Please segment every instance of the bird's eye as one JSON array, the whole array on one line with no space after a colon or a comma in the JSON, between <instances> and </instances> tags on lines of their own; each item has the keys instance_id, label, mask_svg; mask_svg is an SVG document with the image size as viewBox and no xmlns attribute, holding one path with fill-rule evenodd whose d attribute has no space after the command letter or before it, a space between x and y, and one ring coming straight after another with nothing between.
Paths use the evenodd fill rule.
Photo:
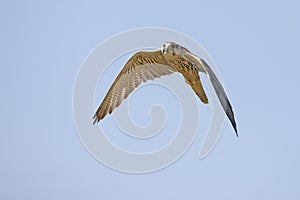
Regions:
<instances>
[{"instance_id":1,"label":"bird's eye","mask_svg":"<svg viewBox=\"0 0 300 200\"><path fill-rule=\"evenodd\" d=\"M163 44L163 48L165 48L165 44Z\"/></svg>"}]
</instances>

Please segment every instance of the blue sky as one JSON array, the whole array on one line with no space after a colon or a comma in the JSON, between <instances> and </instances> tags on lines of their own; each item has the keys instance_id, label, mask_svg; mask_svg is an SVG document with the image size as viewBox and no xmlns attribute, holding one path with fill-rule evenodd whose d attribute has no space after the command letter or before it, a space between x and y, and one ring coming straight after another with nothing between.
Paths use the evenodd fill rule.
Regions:
<instances>
[{"instance_id":1,"label":"blue sky","mask_svg":"<svg viewBox=\"0 0 300 200\"><path fill-rule=\"evenodd\" d=\"M171 1L126 2L106 1L62 1L58 2L26 1L1 2L0 11L1 34L0 41L0 82L1 94L0 107L1 133L0 148L0 199L7 199L128 199L273 199L299 199L300 161L299 107L300 95L298 94L299 76L300 15L298 11L299 5L296 1L251 1L247 2L233 1L185 1L181 2ZM217 66L235 111L240 137L236 138L230 125L227 120L224 125L223 133L216 147L208 157L202 160L197 158L203 135L199 133L192 146L179 160L169 167L154 173L135 175L117 172L101 164L86 151L80 141L73 122L72 105L73 84L81 64L95 46L112 35L134 28L147 26L163 27L179 31L193 38L205 48Z\"/></svg>"}]
</instances>

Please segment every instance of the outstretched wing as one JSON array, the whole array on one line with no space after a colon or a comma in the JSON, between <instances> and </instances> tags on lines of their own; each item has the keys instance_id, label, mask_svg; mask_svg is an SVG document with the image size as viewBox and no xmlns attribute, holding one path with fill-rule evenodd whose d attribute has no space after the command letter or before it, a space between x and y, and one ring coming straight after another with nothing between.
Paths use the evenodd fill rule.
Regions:
<instances>
[{"instance_id":1,"label":"outstretched wing","mask_svg":"<svg viewBox=\"0 0 300 200\"><path fill-rule=\"evenodd\" d=\"M153 80L154 78L158 78L165 75L169 75L175 72L173 68L169 66L167 62L164 58L161 51L159 50L152 52L138 52L131 57L127 62L113 83L101 104L97 110L93 118L94 120L94 124L98 122L105 117L108 113L110 114L114 109L120 105L123 99L126 99L129 94L143 82L145 82L148 80Z\"/></svg>"},{"instance_id":2,"label":"outstretched wing","mask_svg":"<svg viewBox=\"0 0 300 200\"><path fill-rule=\"evenodd\" d=\"M208 64L202 59L196 56L189 52L185 52L183 57L195 64L196 67L197 65L198 70L203 72L207 73L215 91L224 110L232 125L235 131L237 136L238 136L237 130L237 126L235 120L233 110L229 100L227 96L223 87L215 74ZM198 60L198 63L195 63L195 59Z\"/></svg>"},{"instance_id":3,"label":"outstretched wing","mask_svg":"<svg viewBox=\"0 0 300 200\"><path fill-rule=\"evenodd\" d=\"M213 71L207 63L202 59L200 59L202 64L206 71L212 84L219 99L223 108L233 127L235 131L237 136L238 136L237 130L237 126L235 120L233 110L229 100L226 94L224 89Z\"/></svg>"}]
</instances>

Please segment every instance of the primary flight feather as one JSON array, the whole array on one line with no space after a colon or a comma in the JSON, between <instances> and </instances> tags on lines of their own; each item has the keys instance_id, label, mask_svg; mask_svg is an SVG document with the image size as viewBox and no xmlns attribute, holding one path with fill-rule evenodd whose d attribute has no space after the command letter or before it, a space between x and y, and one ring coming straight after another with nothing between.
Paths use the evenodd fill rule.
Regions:
<instances>
[{"instance_id":1,"label":"primary flight feather","mask_svg":"<svg viewBox=\"0 0 300 200\"><path fill-rule=\"evenodd\" d=\"M106 115L111 113L117 107L121 104L122 100L126 99L129 94L143 82L178 72L182 74L185 79L185 82L190 85L196 94L203 103L207 104L208 100L199 77L198 72L202 72L208 75L210 80L222 106L234 129L237 136L237 128L232 108L225 92L221 84L212 70L206 62L202 59L193 54L187 49L173 42L166 42L160 50L149 52L145 52L143 51L135 53L127 62L113 83L96 112L93 118L94 120L94 124L103 119Z\"/></svg>"}]
</instances>

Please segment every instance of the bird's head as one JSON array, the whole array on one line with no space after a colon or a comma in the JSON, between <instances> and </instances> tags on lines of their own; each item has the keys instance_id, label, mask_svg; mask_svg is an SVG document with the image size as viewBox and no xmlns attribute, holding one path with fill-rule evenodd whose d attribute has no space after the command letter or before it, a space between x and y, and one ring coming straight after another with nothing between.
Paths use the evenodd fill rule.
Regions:
<instances>
[{"instance_id":1,"label":"bird's head","mask_svg":"<svg viewBox=\"0 0 300 200\"><path fill-rule=\"evenodd\" d=\"M185 52L188 51L186 48L179 45L173 42L165 42L163 45L163 46L161 50L163 54L163 55L170 54L174 56L175 54L180 55L181 55Z\"/></svg>"},{"instance_id":2,"label":"bird's head","mask_svg":"<svg viewBox=\"0 0 300 200\"><path fill-rule=\"evenodd\" d=\"M165 55L169 53L173 54L173 50L172 43L174 42L165 42L163 45L162 49L161 50L164 56Z\"/></svg>"}]
</instances>

